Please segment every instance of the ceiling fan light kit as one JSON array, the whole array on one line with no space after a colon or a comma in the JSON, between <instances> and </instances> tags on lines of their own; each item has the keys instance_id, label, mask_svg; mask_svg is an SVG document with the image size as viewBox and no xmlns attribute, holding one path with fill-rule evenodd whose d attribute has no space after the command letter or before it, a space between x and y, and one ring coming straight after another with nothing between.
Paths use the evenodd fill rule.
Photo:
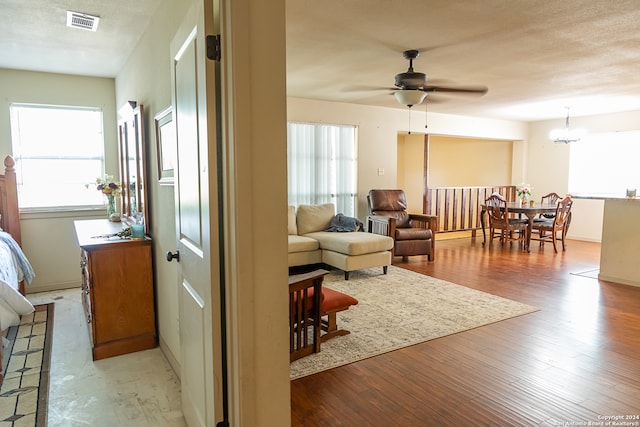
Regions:
<instances>
[{"instance_id":1,"label":"ceiling fan light kit","mask_svg":"<svg viewBox=\"0 0 640 427\"><path fill-rule=\"evenodd\" d=\"M399 103L407 106L410 108L414 105L418 105L422 103L425 98L427 97L427 93L421 90L417 89L402 89L394 91L394 95Z\"/></svg>"},{"instance_id":2,"label":"ceiling fan light kit","mask_svg":"<svg viewBox=\"0 0 640 427\"><path fill-rule=\"evenodd\" d=\"M579 142L586 132L581 129L575 129L571 130L569 124L569 107L566 107L567 111L567 114L565 122L565 128L559 129L555 129L550 132L550 139L552 139L554 143L561 144L567 144L572 143Z\"/></svg>"}]
</instances>

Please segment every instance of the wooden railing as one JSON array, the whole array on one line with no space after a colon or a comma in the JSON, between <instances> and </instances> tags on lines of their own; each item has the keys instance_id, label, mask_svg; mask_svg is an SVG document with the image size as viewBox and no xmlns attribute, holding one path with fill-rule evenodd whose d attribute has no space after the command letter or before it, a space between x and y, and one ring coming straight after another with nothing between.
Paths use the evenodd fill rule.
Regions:
<instances>
[{"instance_id":1,"label":"wooden railing","mask_svg":"<svg viewBox=\"0 0 640 427\"><path fill-rule=\"evenodd\" d=\"M434 187L428 189L424 212L429 215L436 215L438 219L438 226L436 232L441 233L447 232L472 231L472 236L476 236L476 230L481 228L480 216L481 210L480 206L493 192L497 192L504 196L508 201L516 201L516 188L512 185L507 186L459 187Z\"/></svg>"}]
</instances>

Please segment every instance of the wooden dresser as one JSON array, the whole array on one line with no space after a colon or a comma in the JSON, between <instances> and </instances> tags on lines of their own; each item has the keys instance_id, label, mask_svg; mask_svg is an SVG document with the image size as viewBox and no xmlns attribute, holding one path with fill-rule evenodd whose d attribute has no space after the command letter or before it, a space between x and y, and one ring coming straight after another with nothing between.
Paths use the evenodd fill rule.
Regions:
<instances>
[{"instance_id":1,"label":"wooden dresser","mask_svg":"<svg viewBox=\"0 0 640 427\"><path fill-rule=\"evenodd\" d=\"M92 346L93 359L95 360L152 348L157 345L151 246L151 238L138 240L100 237L121 231L124 223L115 223L105 220L83 220L74 222L77 239L81 249L82 289L82 298Z\"/></svg>"}]
</instances>

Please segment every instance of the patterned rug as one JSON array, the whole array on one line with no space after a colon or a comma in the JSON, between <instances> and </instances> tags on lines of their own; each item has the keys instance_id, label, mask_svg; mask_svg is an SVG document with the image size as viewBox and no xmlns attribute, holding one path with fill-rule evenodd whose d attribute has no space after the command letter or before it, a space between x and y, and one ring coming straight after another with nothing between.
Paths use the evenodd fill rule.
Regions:
<instances>
[{"instance_id":1,"label":"patterned rug","mask_svg":"<svg viewBox=\"0 0 640 427\"><path fill-rule=\"evenodd\" d=\"M349 281L345 281L343 272L335 270L325 277L323 286L348 294L359 300L358 304L338 314L338 327L350 330L351 334L331 339L321 345L321 351L290 363L290 380L298 378L426 341L537 311L537 308L390 265L387 275L383 275L380 267L351 272Z\"/></svg>"},{"instance_id":2,"label":"patterned rug","mask_svg":"<svg viewBox=\"0 0 640 427\"><path fill-rule=\"evenodd\" d=\"M22 316L20 325L10 328L7 337L12 343L10 348L6 350L5 356L9 359L4 381L0 387L0 426L27 427L33 426L42 427L47 425L47 403L49 391L49 374L53 328L53 312L54 304L36 305L36 311L31 314Z\"/></svg>"}]
</instances>

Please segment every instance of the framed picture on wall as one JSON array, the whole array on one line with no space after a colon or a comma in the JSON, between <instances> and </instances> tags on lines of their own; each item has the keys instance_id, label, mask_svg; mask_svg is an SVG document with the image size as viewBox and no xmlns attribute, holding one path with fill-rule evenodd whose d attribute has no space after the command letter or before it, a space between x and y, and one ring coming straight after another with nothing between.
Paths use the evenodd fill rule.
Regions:
<instances>
[{"instance_id":1,"label":"framed picture on wall","mask_svg":"<svg viewBox=\"0 0 640 427\"><path fill-rule=\"evenodd\" d=\"M177 144L176 143L176 132L175 125L172 119L172 108L169 106L155 116L155 123L157 147L158 167L158 178L161 185L174 185L174 171L176 159Z\"/></svg>"}]
</instances>

